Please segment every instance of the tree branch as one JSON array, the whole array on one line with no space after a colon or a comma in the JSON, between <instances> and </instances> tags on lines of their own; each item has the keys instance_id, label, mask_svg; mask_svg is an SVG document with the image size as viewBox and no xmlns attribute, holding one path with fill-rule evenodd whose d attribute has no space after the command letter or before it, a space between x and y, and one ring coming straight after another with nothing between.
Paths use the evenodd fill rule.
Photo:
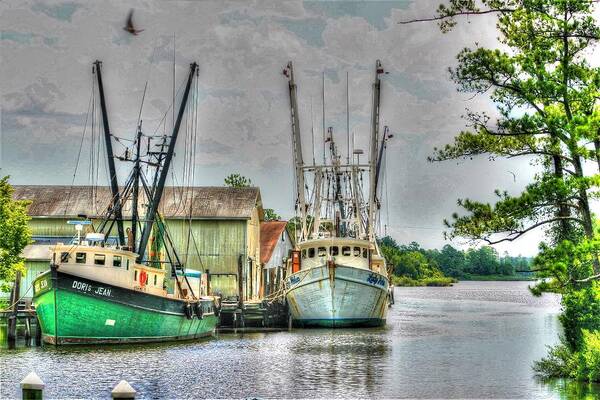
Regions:
<instances>
[{"instance_id":1,"label":"tree branch","mask_svg":"<svg viewBox=\"0 0 600 400\"><path fill-rule=\"evenodd\" d=\"M458 12L447 15L443 15L435 17L428 18L416 19L404 21L399 21L398 24L409 24L419 22L427 22L443 20L459 16L482 15L494 13L502 13L513 12L517 10L515 9L505 8L507 9L494 9L484 10L474 11L476 10L470 11L466 11Z\"/></svg>"}]
</instances>

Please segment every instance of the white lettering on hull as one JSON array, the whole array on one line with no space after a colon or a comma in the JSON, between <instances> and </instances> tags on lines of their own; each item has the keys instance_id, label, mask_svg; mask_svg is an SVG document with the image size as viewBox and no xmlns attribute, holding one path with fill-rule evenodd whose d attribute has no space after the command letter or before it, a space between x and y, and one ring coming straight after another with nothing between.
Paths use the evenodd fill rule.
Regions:
<instances>
[{"instance_id":1,"label":"white lettering on hull","mask_svg":"<svg viewBox=\"0 0 600 400\"><path fill-rule=\"evenodd\" d=\"M95 295L107 297L111 297L111 290L110 288L98 287L95 288L91 285L90 284L74 280L72 286L72 288L83 292L93 292Z\"/></svg>"}]
</instances>

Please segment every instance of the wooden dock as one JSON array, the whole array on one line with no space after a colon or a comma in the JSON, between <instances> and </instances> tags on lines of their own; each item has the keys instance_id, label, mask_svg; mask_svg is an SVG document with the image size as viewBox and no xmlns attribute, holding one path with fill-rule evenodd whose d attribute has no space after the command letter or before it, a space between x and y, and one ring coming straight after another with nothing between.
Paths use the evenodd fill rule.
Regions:
<instances>
[{"instance_id":1,"label":"wooden dock","mask_svg":"<svg viewBox=\"0 0 600 400\"><path fill-rule=\"evenodd\" d=\"M241 302L225 302L221 303L219 330L222 331L233 329L246 328L256 328L273 329L278 330L282 328L287 328L288 314L288 310L287 305L283 299L278 299L274 300L256 300Z\"/></svg>"}]
</instances>

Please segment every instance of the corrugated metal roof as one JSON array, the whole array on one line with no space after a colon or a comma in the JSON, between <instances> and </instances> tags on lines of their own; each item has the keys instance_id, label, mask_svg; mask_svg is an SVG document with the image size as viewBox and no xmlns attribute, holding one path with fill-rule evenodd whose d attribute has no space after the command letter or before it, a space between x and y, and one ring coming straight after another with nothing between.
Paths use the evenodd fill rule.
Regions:
<instances>
[{"instance_id":1,"label":"corrugated metal roof","mask_svg":"<svg viewBox=\"0 0 600 400\"><path fill-rule=\"evenodd\" d=\"M287 223L286 221L267 221L261 223L260 230L260 260L261 264L265 264L269 261L276 246L281 237L282 234L285 230Z\"/></svg>"},{"instance_id":2,"label":"corrugated metal roof","mask_svg":"<svg viewBox=\"0 0 600 400\"><path fill-rule=\"evenodd\" d=\"M167 218L185 218L189 216L191 203L191 215L193 219L207 219L211 218L226 219L251 219L253 210L257 205L262 209L260 190L255 187L238 188L226 187L165 187L159 211ZM33 217L75 217L79 214L85 214L92 218L101 216L111 202L110 187L73 186L15 185L13 199L32 201L29 207L29 214ZM139 209L142 216L145 211L145 196L140 196ZM130 216L131 210L131 200L125 204L123 211L124 216Z\"/></svg>"}]
</instances>

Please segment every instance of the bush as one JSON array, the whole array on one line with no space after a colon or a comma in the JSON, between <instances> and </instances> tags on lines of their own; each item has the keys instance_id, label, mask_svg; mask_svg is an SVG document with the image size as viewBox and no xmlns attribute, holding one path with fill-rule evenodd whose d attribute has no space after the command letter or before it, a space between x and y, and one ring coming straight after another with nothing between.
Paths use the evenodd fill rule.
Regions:
<instances>
[{"instance_id":1,"label":"bush","mask_svg":"<svg viewBox=\"0 0 600 400\"><path fill-rule=\"evenodd\" d=\"M582 330L582 344L581 351L577 352L573 352L567 343L565 338L561 338L561 344L549 348L549 352L548 356L539 361L535 362L533 368L536 374L544 379L559 378L571 378L579 381L594 382L600 382L600 331L594 331Z\"/></svg>"},{"instance_id":2,"label":"bush","mask_svg":"<svg viewBox=\"0 0 600 400\"><path fill-rule=\"evenodd\" d=\"M572 376L577 363L574 355L571 351L564 338L561 338L561 343L555 346L548 346L549 349L548 356L534 363L533 369L538 376L544 379L573 377Z\"/></svg>"},{"instance_id":3,"label":"bush","mask_svg":"<svg viewBox=\"0 0 600 400\"><path fill-rule=\"evenodd\" d=\"M591 332L587 330L582 331L583 344L581 352L578 355L578 366L576 376L579 380L594 382L600 382L600 331Z\"/></svg>"}]
</instances>

